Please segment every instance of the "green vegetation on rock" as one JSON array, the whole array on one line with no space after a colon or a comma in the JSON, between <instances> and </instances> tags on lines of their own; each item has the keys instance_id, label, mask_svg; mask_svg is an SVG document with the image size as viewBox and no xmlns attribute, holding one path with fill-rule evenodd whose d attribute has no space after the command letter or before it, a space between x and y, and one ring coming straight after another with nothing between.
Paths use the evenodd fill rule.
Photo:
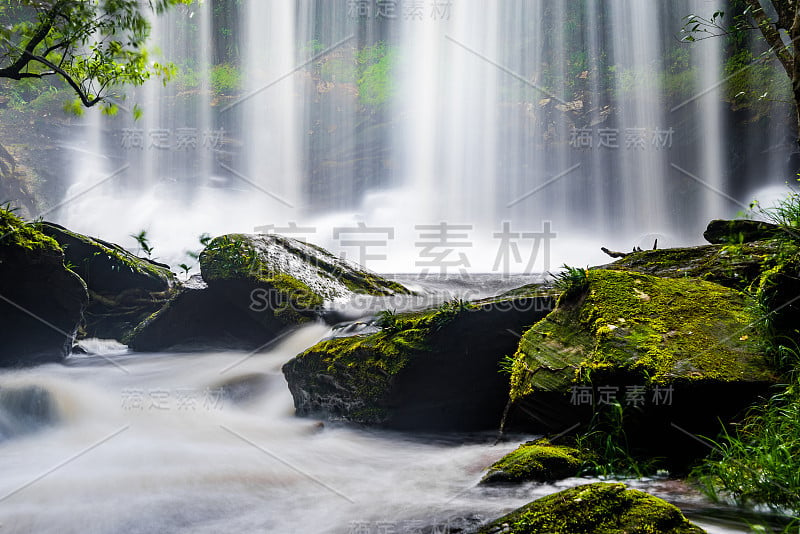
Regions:
<instances>
[{"instance_id":1,"label":"green vegetation on rock","mask_svg":"<svg viewBox=\"0 0 800 534\"><path fill-rule=\"evenodd\" d=\"M446 303L440 307L422 312L383 315L384 329L371 335L336 338L320 342L296 357L298 366L312 366L304 372L335 377L342 388L354 392L354 406L349 415L354 420L365 422L381 422L386 416L386 396L396 375L406 367L413 358L430 350L429 340L431 335L453 320L461 313L470 309L469 305L456 303Z\"/></svg>"},{"instance_id":2,"label":"green vegetation on rock","mask_svg":"<svg viewBox=\"0 0 800 534\"><path fill-rule=\"evenodd\" d=\"M635 489L628 489L622 483L595 483L575 487L541 498L495 521L479 530L480 534L630 534L699 534L705 532L687 520L677 507L661 499Z\"/></svg>"},{"instance_id":3,"label":"green vegetation on rock","mask_svg":"<svg viewBox=\"0 0 800 534\"><path fill-rule=\"evenodd\" d=\"M36 223L27 223L15 215L11 210L0 207L0 247L17 247L29 251L39 250L60 253L62 252L61 248L55 240L38 230Z\"/></svg>"},{"instance_id":4,"label":"green vegetation on rock","mask_svg":"<svg viewBox=\"0 0 800 534\"><path fill-rule=\"evenodd\" d=\"M746 306L746 297L737 291L712 283L694 279L665 279L637 273L603 270L589 270L586 275L588 288L576 296L562 296L555 311L525 333L520 343L511 379L511 399L517 400L535 391L567 391L571 384L591 382L597 375L607 378L616 374L635 379L640 383L651 384L685 381L773 381L763 359L760 335L750 326L754 319Z\"/></svg>"},{"instance_id":5,"label":"green vegetation on rock","mask_svg":"<svg viewBox=\"0 0 800 534\"><path fill-rule=\"evenodd\" d=\"M522 445L493 464L480 482L484 484L503 483L515 483L527 481L549 482L577 475L581 466L583 454L577 449L564 446L552 445L547 439L539 439Z\"/></svg>"}]
</instances>

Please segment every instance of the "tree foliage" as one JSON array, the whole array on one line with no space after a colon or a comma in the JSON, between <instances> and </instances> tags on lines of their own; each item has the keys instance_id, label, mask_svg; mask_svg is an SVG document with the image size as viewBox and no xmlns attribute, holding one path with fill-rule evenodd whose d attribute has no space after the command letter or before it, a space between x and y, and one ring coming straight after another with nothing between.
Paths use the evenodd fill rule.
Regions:
<instances>
[{"instance_id":1,"label":"tree foliage","mask_svg":"<svg viewBox=\"0 0 800 534\"><path fill-rule=\"evenodd\" d=\"M104 101L114 87L125 84L140 85L154 75L169 79L174 70L173 66L152 61L144 45L149 35L148 11L158 14L173 5L191 3L191 0L0 0L0 78L19 80L52 76L61 77L75 92L81 105L89 107Z\"/></svg>"},{"instance_id":2,"label":"tree foliage","mask_svg":"<svg viewBox=\"0 0 800 534\"><path fill-rule=\"evenodd\" d=\"M769 47L768 54L777 58L791 83L798 127L798 133L800 137L800 54L797 49L800 38L800 0L741 0L745 9L740 13L735 14L726 21L726 13L720 10L714 12L709 18L693 14L688 16L683 31L685 35L684 40L691 41L725 35L741 43L743 33L758 30Z\"/></svg>"}]
</instances>

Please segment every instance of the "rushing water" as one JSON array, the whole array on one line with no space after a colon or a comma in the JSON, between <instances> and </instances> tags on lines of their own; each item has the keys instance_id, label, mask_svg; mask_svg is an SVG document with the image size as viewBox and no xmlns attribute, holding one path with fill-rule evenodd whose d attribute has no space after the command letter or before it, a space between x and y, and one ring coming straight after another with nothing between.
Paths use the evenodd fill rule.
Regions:
<instances>
[{"instance_id":1,"label":"rushing water","mask_svg":"<svg viewBox=\"0 0 800 534\"><path fill-rule=\"evenodd\" d=\"M66 366L51 365L0 375L0 389L41 388L52 397L57 420L33 433L10 435L0 446L0 522L3 532L73 533L228 532L318 533L377 532L392 526L400 533L403 528L459 526L494 518L537 497L583 481L572 479L553 485L525 486L515 489L475 489L485 467L516 446L519 440L493 445L494 435L414 436L325 424L293 417L292 401L279 368L286 360L329 332L325 326L311 326L300 330L270 352L250 356L240 353L177 354L114 354L114 345L94 344L108 354L71 358ZM221 384L242 383L236 394L220 395ZM746 532L735 527L711 532ZM19 426L10 431L31 431Z\"/></svg>"},{"instance_id":2,"label":"rushing water","mask_svg":"<svg viewBox=\"0 0 800 534\"><path fill-rule=\"evenodd\" d=\"M570 479L553 484L530 484L512 488L476 488L486 467L531 436L515 436L495 445L496 434L416 435L381 431L294 417L292 399L280 369L283 363L332 331L325 325L310 325L299 330L261 353L222 352L179 354L133 354L114 341L86 340L80 344L92 355L74 355L64 364L0 372L0 531L12 533L190 533L233 532L308 533L451 532L445 527L466 528L499 516L533 499L588 480ZM715 506L722 519L711 519L706 501L680 483L664 480L638 480L630 483L676 502L711 533L749 532L735 512ZM431 296L479 296L521 283L521 279L500 281L485 278L479 283L417 282Z\"/></svg>"}]
</instances>

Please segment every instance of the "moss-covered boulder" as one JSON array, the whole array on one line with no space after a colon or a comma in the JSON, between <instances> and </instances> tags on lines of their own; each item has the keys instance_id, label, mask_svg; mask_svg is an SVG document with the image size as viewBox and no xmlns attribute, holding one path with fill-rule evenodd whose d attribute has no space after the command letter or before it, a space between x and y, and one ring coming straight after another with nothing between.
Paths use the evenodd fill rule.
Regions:
<instances>
[{"instance_id":1,"label":"moss-covered boulder","mask_svg":"<svg viewBox=\"0 0 800 534\"><path fill-rule=\"evenodd\" d=\"M800 303L794 299L800 292L800 239L794 239L795 235L781 230L778 238L749 242L636 252L610 264L599 268L635 272L670 278L698 278L757 295L774 333L780 336L796 336L800 314Z\"/></svg>"},{"instance_id":2,"label":"moss-covered boulder","mask_svg":"<svg viewBox=\"0 0 800 534\"><path fill-rule=\"evenodd\" d=\"M755 241L771 239L780 236L784 231L779 226L768 222L742 219L732 220L723 220L717 219L710 222L704 232L703 236L709 243L716 244L737 244Z\"/></svg>"},{"instance_id":3,"label":"moss-covered boulder","mask_svg":"<svg viewBox=\"0 0 800 534\"><path fill-rule=\"evenodd\" d=\"M701 534L706 532L689 521L677 507L661 499L635 489L629 489L622 483L595 483L575 487L538 499L481 528L478 534L537 534L541 533L562 534Z\"/></svg>"},{"instance_id":4,"label":"moss-covered boulder","mask_svg":"<svg viewBox=\"0 0 800 534\"><path fill-rule=\"evenodd\" d=\"M320 317L326 302L357 294L386 295L409 292L403 286L344 262L321 248L282 236L233 234L214 238L200 255L201 278L197 277L190 283L184 284L174 297L160 310L143 321L124 342L136 351L197 350L209 348L251 350L261 347L288 329Z\"/></svg>"},{"instance_id":5,"label":"moss-covered boulder","mask_svg":"<svg viewBox=\"0 0 800 534\"><path fill-rule=\"evenodd\" d=\"M384 314L381 320L382 331L370 335L336 338L318 343L284 365L283 370L293 396L298 415L310 415L403 429L448 430L469 430L495 428L499 425L508 396L508 377L500 372L503 360L514 353L521 333L551 310L555 300L546 294L510 299L491 300L476 304L453 301L434 309L414 313Z\"/></svg>"},{"instance_id":6,"label":"moss-covered boulder","mask_svg":"<svg viewBox=\"0 0 800 534\"><path fill-rule=\"evenodd\" d=\"M560 431L577 422L588 422L597 407L616 402L627 407L630 417L626 422L632 443L672 458L685 451L689 456L702 450L702 445L684 432L714 435L719 430L719 419L728 420L777 379L763 355L763 339L754 326L759 316L742 293L717 284L690 278L667 279L637 273L597 269L586 271L585 281L561 297L556 309L524 334L516 351L511 381L512 421L525 420L529 431Z\"/></svg>"},{"instance_id":7,"label":"moss-covered boulder","mask_svg":"<svg viewBox=\"0 0 800 534\"><path fill-rule=\"evenodd\" d=\"M525 443L490 466L486 474L481 480L481 484L496 484L517 483L530 481L541 482L550 482L578 475L583 459L584 454L576 448L551 444L547 439L540 439L532 442Z\"/></svg>"},{"instance_id":8,"label":"moss-covered boulder","mask_svg":"<svg viewBox=\"0 0 800 534\"><path fill-rule=\"evenodd\" d=\"M727 287L744 290L760 278L765 263L780 251L781 245L780 241L761 241L737 245L706 245L691 247L639 251L632 253L621 259L609 264L597 267L601 269L637 272L667 278L696 278L718 283Z\"/></svg>"},{"instance_id":9,"label":"moss-covered boulder","mask_svg":"<svg viewBox=\"0 0 800 534\"><path fill-rule=\"evenodd\" d=\"M409 293L405 287L338 258L326 250L318 246L275 234L261 235L229 234L213 239L201 254L200 262L202 277L211 287L232 280L247 280L260 287L269 289L284 296L304 308L316 306L326 301L349 296L354 293L380 296Z\"/></svg>"},{"instance_id":10,"label":"moss-covered boulder","mask_svg":"<svg viewBox=\"0 0 800 534\"><path fill-rule=\"evenodd\" d=\"M74 232L56 224L44 222L37 226L42 232L56 240L64 251L66 264L87 283L89 295L89 304L84 315L83 336L121 340L140 322L163 306L177 284L176 277L166 265L133 255L118 245Z\"/></svg>"},{"instance_id":11,"label":"moss-covered boulder","mask_svg":"<svg viewBox=\"0 0 800 534\"><path fill-rule=\"evenodd\" d=\"M36 225L25 223L8 210L0 209L0 366L25 365L62 360L69 353L81 321L82 313L87 304L88 299L86 287L80 277L66 267L64 263L64 253L56 241L37 230Z\"/></svg>"}]
</instances>

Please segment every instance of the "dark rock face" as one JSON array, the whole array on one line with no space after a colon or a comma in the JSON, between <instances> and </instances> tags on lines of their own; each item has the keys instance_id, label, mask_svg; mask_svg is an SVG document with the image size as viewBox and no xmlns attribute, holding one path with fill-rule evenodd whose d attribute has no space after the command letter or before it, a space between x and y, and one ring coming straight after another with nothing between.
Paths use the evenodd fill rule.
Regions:
<instances>
[{"instance_id":1,"label":"dark rock face","mask_svg":"<svg viewBox=\"0 0 800 534\"><path fill-rule=\"evenodd\" d=\"M176 278L168 266L135 256L117 245L73 232L53 223L41 223L41 231L56 240L64 251L66 263L86 282L89 293L89 304L84 315L84 336L121 340L138 324L164 304L176 283Z\"/></svg>"},{"instance_id":2,"label":"dark rock face","mask_svg":"<svg viewBox=\"0 0 800 534\"><path fill-rule=\"evenodd\" d=\"M248 299L246 292L221 290L210 288L197 275L179 289L176 295L164 306L141 323L123 340L131 349L141 352L154 352L168 350L183 350L192 351L214 349L252 350L267 343L278 335L286 325L268 320L264 313L248 311L246 307L238 305L237 299Z\"/></svg>"},{"instance_id":3,"label":"dark rock face","mask_svg":"<svg viewBox=\"0 0 800 534\"><path fill-rule=\"evenodd\" d=\"M390 428L420 430L474 430L498 427L508 398L508 377L500 372L501 361L515 351L521 332L548 313L554 304L553 297L539 295L474 304L449 303L433 310L383 317L383 331L369 335L331 339L317 344L284 365L283 370L294 398L298 415L313 415Z\"/></svg>"},{"instance_id":4,"label":"dark rock face","mask_svg":"<svg viewBox=\"0 0 800 534\"><path fill-rule=\"evenodd\" d=\"M712 220L708 225L703 235L707 242L714 244L738 244L774 238L779 236L787 230L782 230L779 226L767 222L750 220L721 220Z\"/></svg>"},{"instance_id":5,"label":"dark rock face","mask_svg":"<svg viewBox=\"0 0 800 534\"><path fill-rule=\"evenodd\" d=\"M124 341L137 351L221 349L252 350L260 348L288 329L319 317L326 301L358 293L384 295L408 292L403 286L345 263L321 248L277 235L251 235L232 234L213 239L200 256L202 277L194 277L165 306L142 322Z\"/></svg>"},{"instance_id":6,"label":"dark rock face","mask_svg":"<svg viewBox=\"0 0 800 534\"><path fill-rule=\"evenodd\" d=\"M56 242L36 229L35 225L25 223L9 212L0 209L0 318L0 328L2 343L0 350L0 366L15 366L60 361L69 354L81 320L81 315L88 302L86 287L80 277L65 267L63 252Z\"/></svg>"},{"instance_id":7,"label":"dark rock face","mask_svg":"<svg viewBox=\"0 0 800 534\"><path fill-rule=\"evenodd\" d=\"M479 534L536 534L541 533L564 534L646 534L652 533L669 534L701 534L705 532L685 518L677 507L661 499L638 490L628 489L622 483L605 483L601 482L574 487L536 500L477 530Z\"/></svg>"}]
</instances>

